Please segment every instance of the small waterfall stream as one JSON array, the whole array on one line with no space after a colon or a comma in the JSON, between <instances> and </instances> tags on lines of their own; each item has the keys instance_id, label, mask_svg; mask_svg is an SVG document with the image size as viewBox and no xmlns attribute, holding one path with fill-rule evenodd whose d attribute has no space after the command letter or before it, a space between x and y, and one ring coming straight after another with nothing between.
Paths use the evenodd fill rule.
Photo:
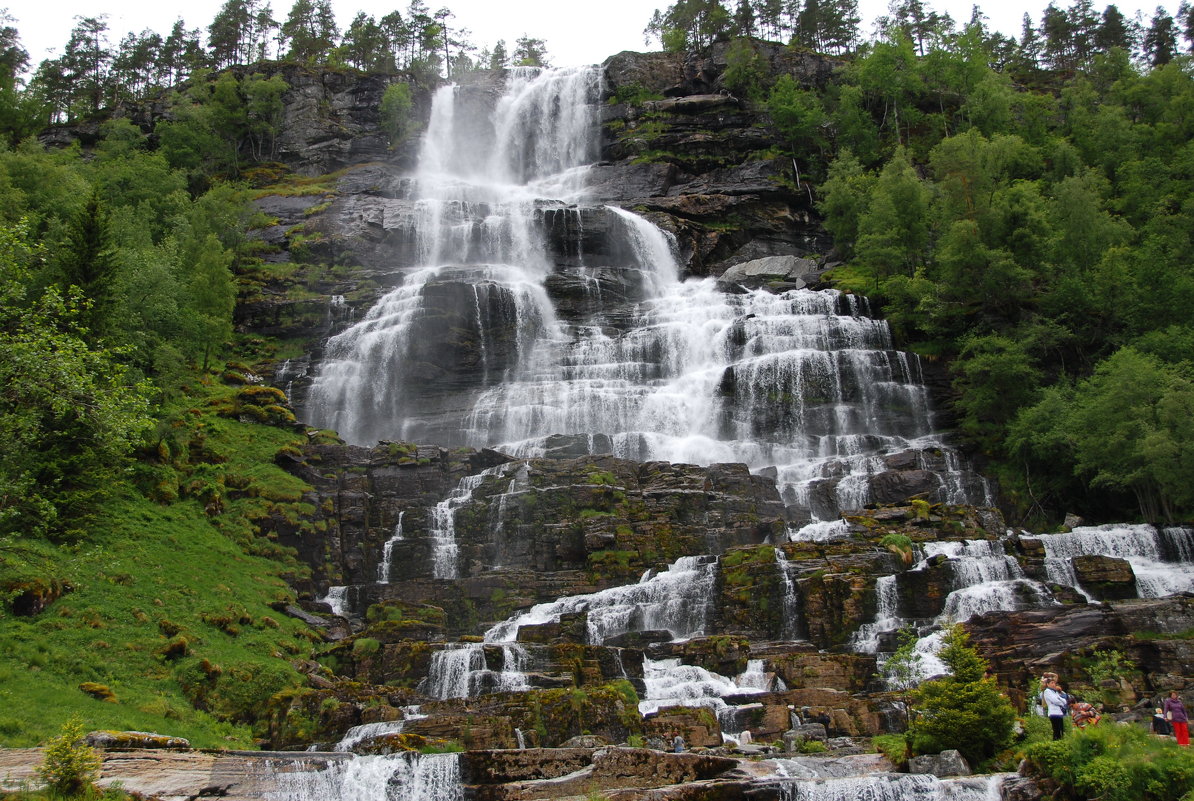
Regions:
<instances>
[{"instance_id":1,"label":"small waterfall stream","mask_svg":"<svg viewBox=\"0 0 1194 801\"><path fill-rule=\"evenodd\" d=\"M382 584L388 584L390 580L392 555L393 548L396 543L403 540L404 536L403 531L403 519L406 511L400 512L391 538L384 544L382 558L378 565L378 582Z\"/></svg>"},{"instance_id":2,"label":"small waterfall stream","mask_svg":"<svg viewBox=\"0 0 1194 801\"><path fill-rule=\"evenodd\" d=\"M1009 774L942 779L928 774L875 774L867 776L801 780L797 779L779 784L781 801L998 801L1001 797L999 787Z\"/></svg>"},{"instance_id":3,"label":"small waterfall stream","mask_svg":"<svg viewBox=\"0 0 1194 801\"><path fill-rule=\"evenodd\" d=\"M404 801L461 801L463 795L458 754L423 754L407 752L383 756L361 756L310 765L310 770L302 770L304 764L301 759L293 766L299 770L280 770L275 773L276 790L268 794L269 801L379 801L392 798Z\"/></svg>"}]
</instances>

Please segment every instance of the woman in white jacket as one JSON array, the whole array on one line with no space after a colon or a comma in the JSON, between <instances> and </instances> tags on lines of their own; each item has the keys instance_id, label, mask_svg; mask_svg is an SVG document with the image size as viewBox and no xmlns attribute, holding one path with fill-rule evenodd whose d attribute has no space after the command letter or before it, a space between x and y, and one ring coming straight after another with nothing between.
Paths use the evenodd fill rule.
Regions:
<instances>
[{"instance_id":1,"label":"woman in white jacket","mask_svg":"<svg viewBox=\"0 0 1194 801\"><path fill-rule=\"evenodd\" d=\"M1046 704L1048 716L1052 727L1053 740L1060 740L1064 735L1064 723L1068 698L1066 694L1062 691L1059 683L1054 679L1047 683L1041 697Z\"/></svg>"}]
</instances>

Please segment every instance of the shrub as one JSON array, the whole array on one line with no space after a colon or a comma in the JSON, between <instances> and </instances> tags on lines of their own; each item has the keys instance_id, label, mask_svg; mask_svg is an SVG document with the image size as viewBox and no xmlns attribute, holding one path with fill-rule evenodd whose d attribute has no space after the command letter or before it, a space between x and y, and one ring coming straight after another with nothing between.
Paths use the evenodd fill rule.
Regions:
<instances>
[{"instance_id":1,"label":"shrub","mask_svg":"<svg viewBox=\"0 0 1194 801\"><path fill-rule=\"evenodd\" d=\"M101 759L95 750L85 742L82 721L77 717L73 717L63 725L60 734L49 741L44 752L44 760L37 773L55 795L62 796L74 795L88 788L98 776L101 766Z\"/></svg>"},{"instance_id":2,"label":"shrub","mask_svg":"<svg viewBox=\"0 0 1194 801\"><path fill-rule=\"evenodd\" d=\"M939 656L951 670L950 676L921 684L912 694L914 718L909 728L908 741L913 751L919 754L934 753L956 747L972 765L991 758L1011 743L1015 713L1010 701L1000 692L993 679L983 678L988 664L969 643L968 635L959 624L947 630Z\"/></svg>"},{"instance_id":3,"label":"shrub","mask_svg":"<svg viewBox=\"0 0 1194 801\"><path fill-rule=\"evenodd\" d=\"M380 642L374 638L363 637L353 641L352 652L355 657L363 657L370 656L378 652L380 648Z\"/></svg>"},{"instance_id":4,"label":"shrub","mask_svg":"<svg viewBox=\"0 0 1194 801\"><path fill-rule=\"evenodd\" d=\"M1076 731L1062 740L1032 744L1026 751L1026 770L1029 775L1055 783L1060 787L1053 797L1101 798L1107 801L1178 801L1194 793L1194 754L1170 741L1153 737L1142 729L1130 726L1101 726Z\"/></svg>"},{"instance_id":5,"label":"shrub","mask_svg":"<svg viewBox=\"0 0 1194 801\"><path fill-rule=\"evenodd\" d=\"M798 753L805 754L814 754L827 752L828 748L825 743L819 740L811 739L801 739L796 742L796 748Z\"/></svg>"},{"instance_id":6,"label":"shrub","mask_svg":"<svg viewBox=\"0 0 1194 801\"><path fill-rule=\"evenodd\" d=\"M880 545L900 557L901 561L905 564L911 564L914 557L914 547L912 541L908 536L895 533L885 535L880 541Z\"/></svg>"},{"instance_id":7,"label":"shrub","mask_svg":"<svg viewBox=\"0 0 1194 801\"><path fill-rule=\"evenodd\" d=\"M392 148L399 145L413 133L415 125L412 119L413 99L409 84L403 83L392 83L384 91L379 111L383 127Z\"/></svg>"},{"instance_id":8,"label":"shrub","mask_svg":"<svg viewBox=\"0 0 1194 801\"><path fill-rule=\"evenodd\" d=\"M908 755L908 747L906 738L904 734L886 734L872 737L871 745L897 767L907 761Z\"/></svg>"}]
</instances>

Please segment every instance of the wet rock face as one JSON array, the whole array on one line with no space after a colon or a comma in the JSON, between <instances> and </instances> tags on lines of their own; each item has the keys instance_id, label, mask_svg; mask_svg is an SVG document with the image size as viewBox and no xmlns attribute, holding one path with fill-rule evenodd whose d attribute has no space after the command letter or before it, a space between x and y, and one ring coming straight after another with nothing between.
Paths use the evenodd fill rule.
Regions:
<instances>
[{"instance_id":1,"label":"wet rock face","mask_svg":"<svg viewBox=\"0 0 1194 801\"><path fill-rule=\"evenodd\" d=\"M1023 703L1025 689L1044 672L1051 670L1061 675L1068 691L1093 698L1103 698L1103 690L1088 680L1081 655L1097 650L1113 649L1121 651L1137 666L1123 676L1139 694L1159 694L1172 689L1185 690L1191 686L1186 678L1194 668L1194 644L1184 634L1194 628L1194 598L1172 596L1167 598L1112 601L1102 605L1083 604L1017 612L988 613L971 619L965 625L981 654L990 661L992 672L1012 700Z\"/></svg>"},{"instance_id":2,"label":"wet rock face","mask_svg":"<svg viewBox=\"0 0 1194 801\"><path fill-rule=\"evenodd\" d=\"M1079 584L1099 600L1119 600L1137 597L1136 580L1135 574L1130 563L1124 559L1099 555L1083 555L1072 558L1073 567Z\"/></svg>"},{"instance_id":3,"label":"wet rock face","mask_svg":"<svg viewBox=\"0 0 1194 801\"><path fill-rule=\"evenodd\" d=\"M291 469L316 487L310 500L327 529L323 539L285 538L315 570L317 582L366 585L352 601L362 613L366 605L390 598L438 604L469 599L474 605L472 621L502 619L514 608L616 584L634 583L648 567L658 567L677 558L757 544L784 531L784 510L773 482L736 465L697 466L632 462L611 457L514 461L492 451L450 450L386 442L374 449L327 445L310 446L302 460L291 463ZM493 467L503 468L482 479L469 498L452 506L459 585L433 580L436 508L465 477ZM391 544L390 584L375 584L386 542L394 537L401 517L402 539ZM769 575L774 576L774 556L770 552ZM468 617L455 615L456 626Z\"/></svg>"}]
</instances>

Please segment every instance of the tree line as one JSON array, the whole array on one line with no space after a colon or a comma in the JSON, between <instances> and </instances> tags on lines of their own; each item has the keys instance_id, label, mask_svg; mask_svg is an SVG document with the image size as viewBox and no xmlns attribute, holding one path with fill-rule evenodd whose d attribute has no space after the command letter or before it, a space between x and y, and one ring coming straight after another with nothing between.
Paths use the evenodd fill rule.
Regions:
<instances>
[{"instance_id":1,"label":"tree line","mask_svg":"<svg viewBox=\"0 0 1194 801\"><path fill-rule=\"evenodd\" d=\"M41 61L25 87L23 74L31 65L10 17L4 16L0 34L0 69L8 92L18 113L7 122L25 135L54 122L67 122L177 86L200 73L272 60L316 66L403 75L424 83L478 69L520 65L547 66L548 54L544 40L524 35L509 48L500 40L491 49L473 44L470 31L456 23L454 13L446 7L433 11L420 0L413 0L404 12L392 11L378 19L361 11L342 32L337 26L329 0L296 0L284 20L275 19L269 3L261 0L228 0L203 32L178 20L166 36L151 30L131 32L113 44L105 15L78 17L60 56Z\"/></svg>"},{"instance_id":2,"label":"tree line","mask_svg":"<svg viewBox=\"0 0 1194 801\"><path fill-rule=\"evenodd\" d=\"M647 41L657 41L664 49L676 52L702 48L715 41L758 38L790 44L823 53L848 54L872 40L861 33L858 0L739 0L734 4L720 0L680 0L663 10L656 10L644 30ZM1127 18L1113 3L1098 13L1090 0L1081 0L1064 9L1051 1L1037 24L1025 13L1020 40L998 33L988 32L988 45L995 60L1030 62L1042 68L1061 70L1088 68L1096 54L1118 47L1155 66L1170 62L1180 51L1179 40L1184 38L1189 46L1194 46L1194 6L1183 0L1175 17L1159 5L1149 20ZM892 0L887 14L874 21L876 40L905 37L912 42L917 55L922 57L958 33L958 23L946 12L938 12L922 0ZM976 4L968 24L984 24L986 19Z\"/></svg>"}]
</instances>

